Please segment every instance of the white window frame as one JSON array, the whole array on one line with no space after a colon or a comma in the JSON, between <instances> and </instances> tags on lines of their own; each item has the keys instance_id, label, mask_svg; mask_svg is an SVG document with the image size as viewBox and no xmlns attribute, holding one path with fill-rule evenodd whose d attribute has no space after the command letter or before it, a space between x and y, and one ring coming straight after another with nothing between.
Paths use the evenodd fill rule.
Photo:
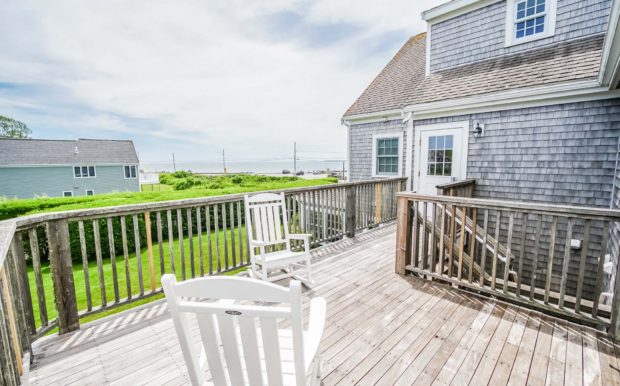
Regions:
<instances>
[{"instance_id":1,"label":"white window frame","mask_svg":"<svg viewBox=\"0 0 620 386\"><path fill-rule=\"evenodd\" d=\"M62 194L63 199L65 197L73 197L74 195L73 196L73 191L63 191ZM71 195L69 196L65 196L65 193L69 193Z\"/></svg>"},{"instance_id":2,"label":"white window frame","mask_svg":"<svg viewBox=\"0 0 620 386\"><path fill-rule=\"evenodd\" d=\"M94 189L86 189L85 191L85 195L88 196L90 195L88 193L89 191L93 193L92 194L91 196L94 196L95 194L95 193Z\"/></svg>"},{"instance_id":3,"label":"white window frame","mask_svg":"<svg viewBox=\"0 0 620 386\"><path fill-rule=\"evenodd\" d=\"M384 178L395 177L400 177L402 174L403 141L403 131L386 133L376 134L372 135L372 177L380 177ZM396 174L377 173L377 141L380 139L389 139L391 138L397 138L399 142L398 143L398 170Z\"/></svg>"},{"instance_id":4,"label":"white window frame","mask_svg":"<svg viewBox=\"0 0 620 386\"><path fill-rule=\"evenodd\" d=\"M125 179L137 179L139 173L137 165L123 165L123 175ZM130 177L127 177L125 173L125 168L128 167L130 168ZM131 177L131 168L135 168L135 177Z\"/></svg>"},{"instance_id":5,"label":"white window frame","mask_svg":"<svg viewBox=\"0 0 620 386\"><path fill-rule=\"evenodd\" d=\"M505 35L505 47L513 46L554 36L556 24L557 0L545 0L545 17L544 32L520 38L516 38L515 34L516 32L515 26L517 22L516 17L516 4L524 0L507 0Z\"/></svg>"},{"instance_id":6,"label":"white window frame","mask_svg":"<svg viewBox=\"0 0 620 386\"><path fill-rule=\"evenodd\" d=\"M73 176L74 179L91 178L96 178L97 174L95 165L73 165L73 167L71 168ZM89 168L92 167L94 171L94 176L87 176L85 177L81 175L79 177L75 175L75 168L78 167L80 168L80 175L81 173L81 168L85 167Z\"/></svg>"}]
</instances>

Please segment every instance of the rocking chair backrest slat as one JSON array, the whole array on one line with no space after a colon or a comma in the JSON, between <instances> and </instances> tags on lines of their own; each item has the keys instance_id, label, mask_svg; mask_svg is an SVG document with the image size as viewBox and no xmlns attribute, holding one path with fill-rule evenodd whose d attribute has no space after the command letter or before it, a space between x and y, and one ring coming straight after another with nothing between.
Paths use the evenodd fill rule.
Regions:
<instances>
[{"instance_id":1,"label":"rocking chair backrest slat","mask_svg":"<svg viewBox=\"0 0 620 386\"><path fill-rule=\"evenodd\" d=\"M193 384L200 384L204 381L206 370L200 362L200 352L195 348L188 316L194 314L198 323L201 341L209 369L215 385L282 385L284 372L289 373L296 384L301 385L306 383L301 303L301 286L299 282L292 280L288 289L266 282L252 279L214 277L194 279L178 283L173 275L168 274L161 279L177 333ZM286 339L277 326L280 319L290 320L293 354L281 356L282 339ZM262 302L282 304L265 306ZM216 302L204 302L196 299L208 299ZM244 301L242 305L230 301ZM256 303L247 305L248 300Z\"/></svg>"},{"instance_id":2,"label":"rocking chair backrest slat","mask_svg":"<svg viewBox=\"0 0 620 386\"><path fill-rule=\"evenodd\" d=\"M264 242L271 244L286 243L288 234L288 221L284 194L263 193L250 197L245 195L246 215L246 226L249 239Z\"/></svg>"}]
</instances>

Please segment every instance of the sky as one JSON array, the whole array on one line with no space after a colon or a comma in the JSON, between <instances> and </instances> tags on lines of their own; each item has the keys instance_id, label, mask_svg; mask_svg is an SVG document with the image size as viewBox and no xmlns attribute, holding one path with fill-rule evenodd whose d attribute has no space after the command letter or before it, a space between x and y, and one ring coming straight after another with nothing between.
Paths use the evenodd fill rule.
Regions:
<instances>
[{"instance_id":1,"label":"sky","mask_svg":"<svg viewBox=\"0 0 620 386\"><path fill-rule=\"evenodd\" d=\"M222 148L231 162L291 158L295 141L301 159L344 159L346 155L346 130L341 124L341 116L408 38L426 29L421 12L446 1L440 0L367 0L362 2L349 0L293 0L289 1L213 0L108 0L104 1L60 0L48 1L2 0L0 9L0 113L26 123L32 129L34 138L66 139L89 138L133 139L142 163L168 162L174 152L177 161L187 162L220 160Z\"/></svg>"}]
</instances>

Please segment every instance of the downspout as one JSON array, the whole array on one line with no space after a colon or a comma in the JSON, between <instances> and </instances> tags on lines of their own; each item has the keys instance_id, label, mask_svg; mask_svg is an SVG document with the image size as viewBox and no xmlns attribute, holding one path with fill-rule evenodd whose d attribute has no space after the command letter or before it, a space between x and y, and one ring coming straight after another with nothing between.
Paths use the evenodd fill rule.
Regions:
<instances>
[{"instance_id":1,"label":"downspout","mask_svg":"<svg viewBox=\"0 0 620 386\"><path fill-rule=\"evenodd\" d=\"M351 137L351 123L343 118L341 121L341 125L345 125L347 129L347 163L346 178L347 182L351 182L351 145L350 141Z\"/></svg>"},{"instance_id":2,"label":"downspout","mask_svg":"<svg viewBox=\"0 0 620 386\"><path fill-rule=\"evenodd\" d=\"M404 109L401 109L401 114L403 118L402 123L407 125L406 133L407 143L405 158L405 177L407 177L406 186L406 191L412 191L413 183L413 177L412 168L414 140L413 135L413 121L412 117L413 113L412 110L405 115Z\"/></svg>"},{"instance_id":3,"label":"downspout","mask_svg":"<svg viewBox=\"0 0 620 386\"><path fill-rule=\"evenodd\" d=\"M615 164L613 180L611 196L610 203L610 209L614 209L614 199L616 187L616 181L618 174L618 167L620 152L620 137L619 135L618 141Z\"/></svg>"}]
</instances>

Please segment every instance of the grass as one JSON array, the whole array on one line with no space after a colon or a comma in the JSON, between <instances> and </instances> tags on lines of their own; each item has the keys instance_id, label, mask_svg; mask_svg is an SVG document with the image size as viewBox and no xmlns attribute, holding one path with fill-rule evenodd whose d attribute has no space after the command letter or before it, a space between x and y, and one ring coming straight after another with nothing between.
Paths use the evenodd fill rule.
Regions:
<instances>
[{"instance_id":1,"label":"grass","mask_svg":"<svg viewBox=\"0 0 620 386\"><path fill-rule=\"evenodd\" d=\"M167 184L156 184L146 187L144 192L115 193L92 196L65 198L42 198L0 201L0 220L35 213L81 209L152 202L280 189L330 184L337 182L334 178L307 180L291 177L284 178L247 175L235 175L211 177L195 176L187 172L177 172L163 177ZM146 248L142 248L139 259L134 252L128 255L130 291L127 288L127 274L123 256L116 256L117 280L120 300L126 298L129 291L135 299L139 294L139 270L142 274L145 295L151 293L149 257ZM219 262L222 271L226 269L224 246L225 237L228 245L228 266L233 266L230 228L225 236L221 230L217 235L212 231L211 239L213 262L213 272L217 271L216 236L219 241ZM78 311L87 311L87 294L83 269L81 262L73 261L73 272ZM42 276L48 320L53 320L57 315L54 300L53 288L49 264L42 261ZM89 258L88 267L91 301L94 308L102 304L98 268L94 258ZM162 295L158 294L84 317L81 322L94 320L159 299ZM113 267L111 259L104 259L102 263L103 277L107 306L113 305L115 301L113 281ZM40 312L37 300L34 274L31 266L28 273L33 302L35 321L40 326ZM179 239L173 244L175 272L178 279L182 279L182 270ZM154 243L153 248L153 258L155 271L156 287L160 287L159 279L161 275L158 244ZM183 238L186 273L186 278L191 277L189 238ZM194 253L194 263L196 276L200 276L199 245L195 234L193 239ZM208 260L208 249L209 241L203 231L202 245L205 273L209 273ZM167 240L163 245L165 273L171 273L171 257ZM239 260L239 232L245 235L244 226L234 231L237 267ZM232 275L246 268L240 268L225 273ZM245 244L241 252L246 261ZM137 269L140 260L142 269Z\"/></svg>"},{"instance_id":2,"label":"grass","mask_svg":"<svg viewBox=\"0 0 620 386\"><path fill-rule=\"evenodd\" d=\"M235 183L237 175L218 177L204 177L193 180L204 181L217 181L207 184L194 185L182 190L173 190L169 184L160 191L129 192L102 194L93 196L41 198L0 200L0 220L7 219L30 214L92 208L174 200L251 192L266 190L273 190L331 184L338 181L334 178L327 178L307 180L292 177L285 177L243 176L239 183Z\"/></svg>"},{"instance_id":3,"label":"grass","mask_svg":"<svg viewBox=\"0 0 620 386\"><path fill-rule=\"evenodd\" d=\"M216 235L219 243L220 266L222 271L226 269L224 246L225 237L228 244L228 260L229 266L233 267L231 234L229 229L226 235L221 230L217 235L212 231L211 242L213 260L213 272L217 271ZM78 262L73 263L73 274L78 310L83 311L87 310L87 294L83 266ZM54 300L53 287L49 263L42 267L43 283L48 316L48 320L52 320L57 316ZM90 291L93 308L102 304L97 263L93 260L88 263L88 274L90 286ZM91 321L157 300L164 295L159 294L110 309L83 318L82 322ZM102 265L106 299L108 306L114 304L113 267L111 259L102 259ZM128 255L128 262L131 293L134 298L139 297L139 279L138 259L135 252ZM116 260L119 294L121 300L128 296L125 264L123 256L117 256ZM142 248L140 254L142 266L141 270L144 284L144 294L151 293L149 258L147 248ZM35 279L33 269L29 268L28 273L33 303L35 321L40 327L40 311L37 300ZM182 269L180 251L180 243L176 239L173 244L175 273L178 280L182 280ZM159 289L161 273L158 243L153 244L153 257L155 272L155 286ZM184 247L186 278L191 278L191 265L189 241L187 237L183 241ZM200 275L200 263L198 238L194 235L192 242L194 247L194 264L196 277ZM203 256L205 275L209 273L208 247L209 241L204 231L202 239ZM162 243L164 254L164 261L165 273L171 273L171 260L168 241ZM239 232L245 233L245 226L232 231L235 242L236 257L237 267L239 264ZM227 271L226 274L235 274L246 269L241 267L234 270ZM242 251L243 261L246 261L245 240Z\"/></svg>"}]
</instances>

